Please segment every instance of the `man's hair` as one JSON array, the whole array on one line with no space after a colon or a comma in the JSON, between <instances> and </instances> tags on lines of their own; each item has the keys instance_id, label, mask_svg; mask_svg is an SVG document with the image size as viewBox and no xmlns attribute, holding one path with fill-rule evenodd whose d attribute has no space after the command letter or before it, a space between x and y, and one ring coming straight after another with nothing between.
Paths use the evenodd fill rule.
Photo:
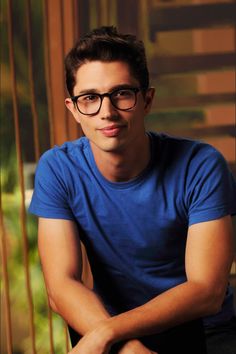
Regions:
<instances>
[{"instance_id":1,"label":"man's hair","mask_svg":"<svg viewBox=\"0 0 236 354\"><path fill-rule=\"evenodd\" d=\"M67 89L70 95L73 96L73 90L76 83L76 73L80 66L88 62L97 60L104 62L121 61L126 62L129 66L131 74L139 81L142 91L145 92L149 86L149 76L144 46L142 41L138 40L134 35L118 33L116 28L113 26L105 26L95 29L90 32L77 42L77 44L70 50L65 59L66 81Z\"/></svg>"}]
</instances>

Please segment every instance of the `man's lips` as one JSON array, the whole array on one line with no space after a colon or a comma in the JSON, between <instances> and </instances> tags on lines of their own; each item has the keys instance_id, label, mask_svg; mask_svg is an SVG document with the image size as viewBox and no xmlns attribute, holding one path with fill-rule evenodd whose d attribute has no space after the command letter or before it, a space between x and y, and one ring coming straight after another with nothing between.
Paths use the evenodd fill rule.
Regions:
<instances>
[{"instance_id":1,"label":"man's lips","mask_svg":"<svg viewBox=\"0 0 236 354\"><path fill-rule=\"evenodd\" d=\"M119 135L119 134L121 131L125 126L123 125L116 125L112 124L114 125L110 125L99 129L99 131L100 131L106 136L111 137Z\"/></svg>"}]
</instances>

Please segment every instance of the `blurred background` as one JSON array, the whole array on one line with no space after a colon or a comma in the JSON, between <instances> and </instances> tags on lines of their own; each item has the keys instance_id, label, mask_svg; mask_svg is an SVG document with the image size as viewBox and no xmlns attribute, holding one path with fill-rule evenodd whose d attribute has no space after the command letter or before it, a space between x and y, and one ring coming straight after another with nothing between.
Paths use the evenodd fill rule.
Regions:
<instances>
[{"instance_id":1,"label":"blurred background","mask_svg":"<svg viewBox=\"0 0 236 354\"><path fill-rule=\"evenodd\" d=\"M157 93L152 112L146 119L147 130L163 131L171 134L204 140L217 148L225 157L232 171L236 175L235 68L236 58L235 1L218 0L0 0L1 8L0 54L1 60L0 152L1 172L0 226L1 238L1 354L24 354L68 353L69 343L66 326L60 318L48 309L43 278L37 251L37 219L26 212L32 195L35 167L39 156L53 145L78 138L81 134L80 128L66 111L63 100L67 95L64 83L64 73L63 62L65 55L79 37L91 29L103 25L116 25L119 31L136 34L145 43L150 71L151 85L155 86ZM231 271L230 281L236 287L236 263L234 262Z\"/></svg>"}]
</instances>

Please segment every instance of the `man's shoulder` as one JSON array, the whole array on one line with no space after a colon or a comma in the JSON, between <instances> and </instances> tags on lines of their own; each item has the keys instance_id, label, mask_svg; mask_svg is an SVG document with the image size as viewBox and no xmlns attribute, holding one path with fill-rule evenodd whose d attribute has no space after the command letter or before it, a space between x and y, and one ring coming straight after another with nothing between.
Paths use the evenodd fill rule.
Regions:
<instances>
[{"instance_id":1,"label":"man's shoulder","mask_svg":"<svg viewBox=\"0 0 236 354\"><path fill-rule=\"evenodd\" d=\"M84 152L88 147L88 139L84 137L82 137L78 139L73 141L67 141L60 145L56 145L44 152L40 158L40 161L45 162L52 162L52 163L57 161L70 159L74 157L75 156L79 157L79 155L84 153Z\"/></svg>"},{"instance_id":2,"label":"man's shoulder","mask_svg":"<svg viewBox=\"0 0 236 354\"><path fill-rule=\"evenodd\" d=\"M158 142L163 145L166 145L170 147L174 147L179 146L179 147L184 146L203 147L213 147L204 141L190 138L189 137L172 135L168 133L164 132L158 133L159 132L155 132L151 131L153 132L148 132L153 140Z\"/></svg>"},{"instance_id":3,"label":"man's shoulder","mask_svg":"<svg viewBox=\"0 0 236 354\"><path fill-rule=\"evenodd\" d=\"M150 132L150 134L155 150L159 152L158 156L163 155L169 158L172 156L175 160L178 156L182 159L191 159L197 156L202 156L210 154L220 155L219 151L217 150L211 145L201 140L192 139L187 137L171 135L167 133L162 133Z\"/></svg>"}]
</instances>

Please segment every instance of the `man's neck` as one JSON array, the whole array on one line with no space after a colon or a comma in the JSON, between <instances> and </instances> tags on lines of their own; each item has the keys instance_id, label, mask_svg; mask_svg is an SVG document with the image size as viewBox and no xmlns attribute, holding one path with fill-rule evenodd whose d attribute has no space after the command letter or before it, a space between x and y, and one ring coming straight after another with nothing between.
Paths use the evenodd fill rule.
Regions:
<instances>
[{"instance_id":1,"label":"man's neck","mask_svg":"<svg viewBox=\"0 0 236 354\"><path fill-rule=\"evenodd\" d=\"M99 150L95 146L91 144L91 146L95 161L98 168L102 175L107 179L112 182L121 182L128 181L134 178L140 174L147 166L150 160L150 145L148 136L145 136L143 143L139 145L121 152L106 152Z\"/></svg>"}]
</instances>

